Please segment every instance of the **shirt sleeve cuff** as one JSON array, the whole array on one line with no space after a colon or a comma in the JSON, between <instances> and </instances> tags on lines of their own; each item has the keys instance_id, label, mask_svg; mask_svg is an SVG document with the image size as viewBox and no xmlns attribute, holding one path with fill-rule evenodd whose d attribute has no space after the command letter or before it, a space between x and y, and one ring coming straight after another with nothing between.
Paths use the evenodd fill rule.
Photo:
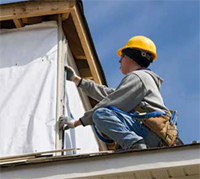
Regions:
<instances>
[{"instance_id":1,"label":"shirt sleeve cuff","mask_svg":"<svg viewBox=\"0 0 200 179\"><path fill-rule=\"evenodd\" d=\"M85 127L85 125L80 117L79 121L80 119L81 124Z\"/></svg>"},{"instance_id":2,"label":"shirt sleeve cuff","mask_svg":"<svg viewBox=\"0 0 200 179\"><path fill-rule=\"evenodd\" d=\"M81 78L77 86L78 87L80 87L81 83L82 83L83 79Z\"/></svg>"}]
</instances>

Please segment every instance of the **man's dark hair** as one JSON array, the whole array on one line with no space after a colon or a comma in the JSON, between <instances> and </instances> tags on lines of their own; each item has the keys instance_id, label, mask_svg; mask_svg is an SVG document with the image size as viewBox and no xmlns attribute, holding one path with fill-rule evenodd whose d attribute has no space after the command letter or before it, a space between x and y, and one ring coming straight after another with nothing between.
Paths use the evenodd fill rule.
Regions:
<instances>
[{"instance_id":1,"label":"man's dark hair","mask_svg":"<svg viewBox=\"0 0 200 179\"><path fill-rule=\"evenodd\" d=\"M123 50L122 53L123 54L129 57L139 64L141 67L145 67L147 68L150 64L153 61L150 53L148 52L146 52L146 56L142 55L142 51L135 49L127 48Z\"/></svg>"}]
</instances>

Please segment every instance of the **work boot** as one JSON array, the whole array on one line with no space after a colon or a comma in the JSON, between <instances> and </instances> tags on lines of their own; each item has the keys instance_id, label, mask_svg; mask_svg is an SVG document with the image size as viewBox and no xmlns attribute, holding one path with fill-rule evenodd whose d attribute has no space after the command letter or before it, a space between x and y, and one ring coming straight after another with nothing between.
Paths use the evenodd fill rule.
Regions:
<instances>
[{"instance_id":1,"label":"work boot","mask_svg":"<svg viewBox=\"0 0 200 179\"><path fill-rule=\"evenodd\" d=\"M141 140L140 140L132 145L130 149L132 150L135 149L136 150L147 149L147 147L143 139Z\"/></svg>"},{"instance_id":2,"label":"work boot","mask_svg":"<svg viewBox=\"0 0 200 179\"><path fill-rule=\"evenodd\" d=\"M127 149L120 148L122 147L120 146L115 149L116 154L117 153L119 153L124 152L130 150L138 150L147 149L147 147L143 139L141 140L140 140L132 145L131 148Z\"/></svg>"}]
</instances>

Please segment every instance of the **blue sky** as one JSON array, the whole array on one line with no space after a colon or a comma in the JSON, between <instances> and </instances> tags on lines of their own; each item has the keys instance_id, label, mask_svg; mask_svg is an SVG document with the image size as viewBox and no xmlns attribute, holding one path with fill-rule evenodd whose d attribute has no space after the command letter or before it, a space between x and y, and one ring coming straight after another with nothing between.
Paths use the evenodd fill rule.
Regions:
<instances>
[{"instance_id":1,"label":"blue sky","mask_svg":"<svg viewBox=\"0 0 200 179\"><path fill-rule=\"evenodd\" d=\"M83 0L84 10L98 55L105 73L108 84L111 87L117 87L123 77L119 70L119 58L116 53L118 49L125 45L128 39L136 35L143 35L149 37L156 43L158 56L155 62L151 65L151 69L162 77L164 80L161 91L166 105L168 108L177 110L179 114L178 123L179 134L182 140L187 144L194 140L200 140L200 65L200 1L196 0L111 0ZM9 0L0 0L1 3L10 2Z\"/></svg>"},{"instance_id":2,"label":"blue sky","mask_svg":"<svg viewBox=\"0 0 200 179\"><path fill-rule=\"evenodd\" d=\"M136 35L143 35L152 39L155 43L157 47L158 58L156 60L150 67L153 71L160 75L164 80L161 91L166 105L168 108L177 110L179 115L178 120L178 128L181 139L186 143L190 143L194 140L200 140L200 68L200 1L190 0L170 0L166 1L162 0L137 0L83 0L84 10L98 55L105 73L108 84L111 87L117 87L123 77L119 70L119 58L115 52L125 44L129 38Z\"/></svg>"}]
</instances>

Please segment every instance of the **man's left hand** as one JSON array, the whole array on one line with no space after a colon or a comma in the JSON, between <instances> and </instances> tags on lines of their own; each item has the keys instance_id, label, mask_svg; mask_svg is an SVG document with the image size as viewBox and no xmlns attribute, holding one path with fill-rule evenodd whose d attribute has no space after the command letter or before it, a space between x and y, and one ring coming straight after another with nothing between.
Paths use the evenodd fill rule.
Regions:
<instances>
[{"instance_id":1,"label":"man's left hand","mask_svg":"<svg viewBox=\"0 0 200 179\"><path fill-rule=\"evenodd\" d=\"M72 119L72 118L65 116L61 116L59 119L59 129L62 130L67 130L71 128L75 128L75 120Z\"/></svg>"}]
</instances>

